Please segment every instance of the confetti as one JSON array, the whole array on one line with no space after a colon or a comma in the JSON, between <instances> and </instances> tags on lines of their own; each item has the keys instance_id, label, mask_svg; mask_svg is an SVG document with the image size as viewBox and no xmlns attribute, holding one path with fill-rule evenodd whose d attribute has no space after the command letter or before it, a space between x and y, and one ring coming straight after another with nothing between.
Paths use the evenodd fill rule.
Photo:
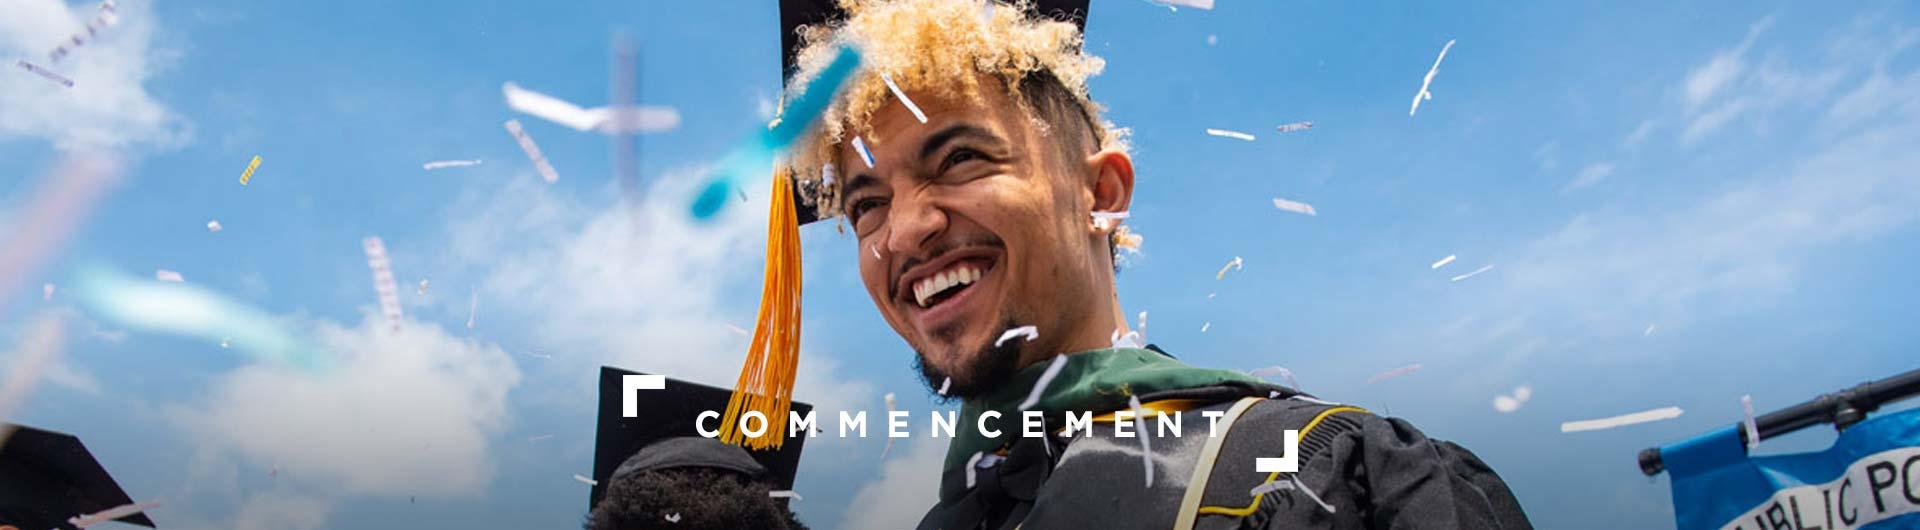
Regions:
<instances>
[{"instance_id":1,"label":"confetti","mask_svg":"<svg viewBox=\"0 0 1920 530\"><path fill-rule=\"evenodd\" d=\"M732 332L742 336L751 336L751 332L745 329L732 324L724 324Z\"/></svg>"},{"instance_id":2,"label":"confetti","mask_svg":"<svg viewBox=\"0 0 1920 530\"><path fill-rule=\"evenodd\" d=\"M472 160L448 160L428 162L422 165L424 170L433 170L445 168L474 166L482 164L482 160L476 159Z\"/></svg>"},{"instance_id":3,"label":"confetti","mask_svg":"<svg viewBox=\"0 0 1920 530\"><path fill-rule=\"evenodd\" d=\"M239 182L244 186L248 185L251 177L262 162L262 158L258 155L255 155L251 160L249 164L240 177Z\"/></svg>"},{"instance_id":4,"label":"confetti","mask_svg":"<svg viewBox=\"0 0 1920 530\"><path fill-rule=\"evenodd\" d=\"M795 97L787 99L778 122L756 132L753 136L738 144L716 164L703 188L694 197L688 212L696 220L710 219L732 201L724 200L736 186L735 182L747 178L764 178L766 168L816 121L833 100L834 96L858 69L861 63L860 53L854 46L843 44L838 48L832 61Z\"/></svg>"},{"instance_id":5,"label":"confetti","mask_svg":"<svg viewBox=\"0 0 1920 530\"><path fill-rule=\"evenodd\" d=\"M1118 248L1134 253L1138 253L1143 243L1144 237L1132 231L1130 227L1126 225L1122 225L1115 231L1114 236L1115 243Z\"/></svg>"},{"instance_id":6,"label":"confetti","mask_svg":"<svg viewBox=\"0 0 1920 530\"><path fill-rule=\"evenodd\" d=\"M1455 44L1455 41L1450 39L1443 48L1433 65L1425 76L1422 86L1413 98L1409 112L1410 117L1414 116L1423 99L1431 100L1432 96L1429 90L1431 82L1436 74L1441 63L1451 46Z\"/></svg>"},{"instance_id":7,"label":"confetti","mask_svg":"<svg viewBox=\"0 0 1920 530\"><path fill-rule=\"evenodd\" d=\"M224 349L228 349L230 344L228 338L222 338L218 346Z\"/></svg>"},{"instance_id":8,"label":"confetti","mask_svg":"<svg viewBox=\"0 0 1920 530\"><path fill-rule=\"evenodd\" d=\"M1210 322L1204 322L1202 327L1200 329L1200 333L1206 333L1210 326Z\"/></svg>"},{"instance_id":9,"label":"confetti","mask_svg":"<svg viewBox=\"0 0 1920 530\"><path fill-rule=\"evenodd\" d=\"M1309 121L1293 122L1275 127L1278 133L1288 133L1308 130L1313 127L1313 122Z\"/></svg>"},{"instance_id":10,"label":"confetti","mask_svg":"<svg viewBox=\"0 0 1920 530\"><path fill-rule=\"evenodd\" d=\"M872 254L876 260L883 259L877 248L877 244L869 245Z\"/></svg>"},{"instance_id":11,"label":"confetti","mask_svg":"<svg viewBox=\"0 0 1920 530\"><path fill-rule=\"evenodd\" d=\"M429 280L425 279L421 279L417 286L417 295L423 296L426 295L427 289L429 285Z\"/></svg>"},{"instance_id":12,"label":"confetti","mask_svg":"<svg viewBox=\"0 0 1920 530\"><path fill-rule=\"evenodd\" d=\"M155 278L160 281L163 281L179 283L184 281L183 276L178 272L166 269L158 269L155 273Z\"/></svg>"},{"instance_id":13,"label":"confetti","mask_svg":"<svg viewBox=\"0 0 1920 530\"><path fill-rule=\"evenodd\" d=\"M852 141L852 145L860 156L865 165L870 169L875 166L875 159L866 146L862 137L856 135Z\"/></svg>"},{"instance_id":14,"label":"confetti","mask_svg":"<svg viewBox=\"0 0 1920 530\"><path fill-rule=\"evenodd\" d=\"M1217 295L1217 293L1208 293L1210 294L1206 297L1209 299L1214 299Z\"/></svg>"},{"instance_id":15,"label":"confetti","mask_svg":"<svg viewBox=\"0 0 1920 530\"><path fill-rule=\"evenodd\" d=\"M551 360L552 356L549 354L543 354L531 352L528 352L527 355L538 358L546 359Z\"/></svg>"},{"instance_id":16,"label":"confetti","mask_svg":"<svg viewBox=\"0 0 1920 530\"><path fill-rule=\"evenodd\" d=\"M803 498L793 490L777 490L769 492L769 498L789 498L797 502L799 501L803 501Z\"/></svg>"},{"instance_id":17,"label":"confetti","mask_svg":"<svg viewBox=\"0 0 1920 530\"><path fill-rule=\"evenodd\" d=\"M1600 419L1566 422L1562 423L1561 432L1566 433L1607 429L1636 424L1676 418L1683 414L1683 410L1678 407L1667 407Z\"/></svg>"},{"instance_id":18,"label":"confetti","mask_svg":"<svg viewBox=\"0 0 1920 530\"><path fill-rule=\"evenodd\" d=\"M536 169L547 183L556 182L559 177L556 170L551 166L538 147L517 120L511 119L504 123L504 127L514 137L525 154L535 165Z\"/></svg>"},{"instance_id":19,"label":"confetti","mask_svg":"<svg viewBox=\"0 0 1920 530\"><path fill-rule=\"evenodd\" d=\"M1241 270L1243 263L1242 257L1237 256L1225 264L1216 274L1216 280L1223 280L1226 273L1230 270Z\"/></svg>"},{"instance_id":20,"label":"confetti","mask_svg":"<svg viewBox=\"0 0 1920 530\"><path fill-rule=\"evenodd\" d=\"M217 233L223 230L223 226L216 220L210 220L206 225L207 230L211 233Z\"/></svg>"},{"instance_id":21,"label":"confetti","mask_svg":"<svg viewBox=\"0 0 1920 530\"><path fill-rule=\"evenodd\" d=\"M1056 355L1042 374L1036 381L1028 397L1020 405L1017 409L1023 412L1036 405L1049 384L1056 378L1067 362L1066 355Z\"/></svg>"},{"instance_id":22,"label":"confetti","mask_svg":"<svg viewBox=\"0 0 1920 530\"><path fill-rule=\"evenodd\" d=\"M371 236L363 239L363 249L365 253L382 313L392 328L397 330L403 315L397 293L397 288L383 241L378 236Z\"/></svg>"},{"instance_id":23,"label":"confetti","mask_svg":"<svg viewBox=\"0 0 1920 530\"><path fill-rule=\"evenodd\" d=\"M1310 204L1278 198L1274 198L1273 203L1275 207L1281 210L1293 212L1311 216L1318 216L1315 208Z\"/></svg>"},{"instance_id":24,"label":"confetti","mask_svg":"<svg viewBox=\"0 0 1920 530\"><path fill-rule=\"evenodd\" d=\"M681 515L678 513L673 513L662 516L666 521L677 524L681 519Z\"/></svg>"},{"instance_id":25,"label":"confetti","mask_svg":"<svg viewBox=\"0 0 1920 530\"><path fill-rule=\"evenodd\" d=\"M1518 410L1524 403L1530 399L1531 393L1531 389L1529 385L1522 385L1513 390L1512 395L1499 395L1493 400L1493 405L1496 410L1503 413L1510 413Z\"/></svg>"},{"instance_id":26,"label":"confetti","mask_svg":"<svg viewBox=\"0 0 1920 530\"><path fill-rule=\"evenodd\" d=\"M597 486L598 484L596 480L583 476L579 474L574 474L573 477L576 481L592 486Z\"/></svg>"},{"instance_id":27,"label":"confetti","mask_svg":"<svg viewBox=\"0 0 1920 530\"><path fill-rule=\"evenodd\" d=\"M43 300L50 300L56 289L55 285L51 283L45 283L43 286Z\"/></svg>"},{"instance_id":28,"label":"confetti","mask_svg":"<svg viewBox=\"0 0 1920 530\"><path fill-rule=\"evenodd\" d=\"M1015 337L1025 336L1027 341L1035 340L1038 337L1037 326L1020 326L1006 331L996 340L994 346L998 347L1008 340Z\"/></svg>"},{"instance_id":29,"label":"confetti","mask_svg":"<svg viewBox=\"0 0 1920 530\"><path fill-rule=\"evenodd\" d=\"M1436 270L1455 261L1457 256L1451 254L1437 261L1436 261L1430 265L1430 269Z\"/></svg>"},{"instance_id":30,"label":"confetti","mask_svg":"<svg viewBox=\"0 0 1920 530\"><path fill-rule=\"evenodd\" d=\"M1116 330L1111 338L1113 348L1139 348L1143 346L1142 337L1138 332L1132 331L1128 331L1123 335L1120 330Z\"/></svg>"},{"instance_id":31,"label":"confetti","mask_svg":"<svg viewBox=\"0 0 1920 530\"><path fill-rule=\"evenodd\" d=\"M1180 6L1206 10L1211 10L1214 5L1214 0L1154 0L1169 7Z\"/></svg>"},{"instance_id":32,"label":"confetti","mask_svg":"<svg viewBox=\"0 0 1920 530\"><path fill-rule=\"evenodd\" d=\"M147 502L122 505L104 510L91 515L75 516L68 519L68 524L74 527L83 529L101 523L137 514L161 506L159 502Z\"/></svg>"},{"instance_id":33,"label":"confetti","mask_svg":"<svg viewBox=\"0 0 1920 530\"><path fill-rule=\"evenodd\" d=\"M99 12L85 26L86 34L74 33L67 41L55 47L49 54L49 62L56 63L70 53L68 43L77 48L84 45L97 35L98 31L112 25L117 22L115 4L112 0L108 0L99 5Z\"/></svg>"},{"instance_id":34,"label":"confetti","mask_svg":"<svg viewBox=\"0 0 1920 530\"><path fill-rule=\"evenodd\" d=\"M1490 264L1468 273L1452 277L1450 281L1457 282L1467 279L1490 270L1494 268L1494 265Z\"/></svg>"},{"instance_id":35,"label":"confetti","mask_svg":"<svg viewBox=\"0 0 1920 530\"><path fill-rule=\"evenodd\" d=\"M1336 513L1335 507L1328 504L1310 489L1299 483L1298 475L1288 475L1284 479L1266 482L1252 489L1249 494L1255 498L1268 493L1283 490L1291 490L1300 491L1329 513Z\"/></svg>"},{"instance_id":36,"label":"confetti","mask_svg":"<svg viewBox=\"0 0 1920 530\"><path fill-rule=\"evenodd\" d=\"M1136 435L1142 447L1142 459L1145 477L1145 487L1152 487L1154 474L1154 468L1152 460L1152 452L1149 441L1149 436L1145 430L1145 420L1147 413L1137 395L1130 397L1129 408L1135 413Z\"/></svg>"},{"instance_id":37,"label":"confetti","mask_svg":"<svg viewBox=\"0 0 1920 530\"><path fill-rule=\"evenodd\" d=\"M23 69L69 88L74 87L74 81L56 73L23 60L17 60L17 65Z\"/></svg>"},{"instance_id":38,"label":"confetti","mask_svg":"<svg viewBox=\"0 0 1920 530\"><path fill-rule=\"evenodd\" d=\"M1412 364L1377 374L1368 379L1367 383L1372 384L1409 374L1420 370L1423 368L1421 364Z\"/></svg>"},{"instance_id":39,"label":"confetti","mask_svg":"<svg viewBox=\"0 0 1920 530\"><path fill-rule=\"evenodd\" d=\"M1757 449L1760 441L1760 437L1757 426L1754 409L1750 395L1743 395L1741 400L1744 416L1742 425L1746 435L1746 445L1749 452Z\"/></svg>"},{"instance_id":40,"label":"confetti","mask_svg":"<svg viewBox=\"0 0 1920 530\"><path fill-rule=\"evenodd\" d=\"M1130 214L1126 211L1116 212L1095 211L1091 213L1095 227L1102 230L1106 229L1117 221L1129 218Z\"/></svg>"},{"instance_id":41,"label":"confetti","mask_svg":"<svg viewBox=\"0 0 1920 530\"><path fill-rule=\"evenodd\" d=\"M887 73L883 72L881 75L884 82L889 89L915 117L919 122L923 124L927 123L927 118L921 110L899 87Z\"/></svg>"},{"instance_id":42,"label":"confetti","mask_svg":"<svg viewBox=\"0 0 1920 530\"><path fill-rule=\"evenodd\" d=\"M1241 132L1230 130L1207 128L1206 133L1212 136L1231 138L1247 141L1253 141L1256 139L1253 135Z\"/></svg>"},{"instance_id":43,"label":"confetti","mask_svg":"<svg viewBox=\"0 0 1920 530\"><path fill-rule=\"evenodd\" d=\"M545 434L528 438L528 442L535 442L552 438L556 435L550 434Z\"/></svg>"},{"instance_id":44,"label":"confetti","mask_svg":"<svg viewBox=\"0 0 1920 530\"><path fill-rule=\"evenodd\" d=\"M470 312L468 321L466 323L466 327L469 329L473 329L475 324L475 319L477 315L477 290L470 288Z\"/></svg>"},{"instance_id":45,"label":"confetti","mask_svg":"<svg viewBox=\"0 0 1920 530\"><path fill-rule=\"evenodd\" d=\"M1656 324L1649 324L1643 332L1643 337L1650 336L1654 332L1656 328Z\"/></svg>"},{"instance_id":46,"label":"confetti","mask_svg":"<svg viewBox=\"0 0 1920 530\"><path fill-rule=\"evenodd\" d=\"M606 134L626 134L638 132L660 132L676 128L680 120L677 111L668 107L621 105L584 109L572 103L538 92L522 88L512 82L503 83L502 89L507 105L513 110L534 116L580 131L594 131Z\"/></svg>"},{"instance_id":47,"label":"confetti","mask_svg":"<svg viewBox=\"0 0 1920 530\"><path fill-rule=\"evenodd\" d=\"M883 398L889 418L891 418L893 412L897 410L896 403L896 398L894 393L889 392L885 394ZM888 435L887 441L880 459L884 461L893 444L893 437Z\"/></svg>"},{"instance_id":48,"label":"confetti","mask_svg":"<svg viewBox=\"0 0 1920 530\"><path fill-rule=\"evenodd\" d=\"M1217 35L1209 34L1206 40L1209 46L1217 45Z\"/></svg>"},{"instance_id":49,"label":"confetti","mask_svg":"<svg viewBox=\"0 0 1920 530\"><path fill-rule=\"evenodd\" d=\"M951 386L952 381L950 377L948 377L943 379L943 382L937 393L942 396L946 396Z\"/></svg>"},{"instance_id":50,"label":"confetti","mask_svg":"<svg viewBox=\"0 0 1920 530\"><path fill-rule=\"evenodd\" d=\"M1275 376L1279 376L1285 379L1289 388L1300 389L1294 374L1287 368L1280 366L1270 366L1268 367L1260 368L1250 371L1248 375L1264 379Z\"/></svg>"},{"instance_id":51,"label":"confetti","mask_svg":"<svg viewBox=\"0 0 1920 530\"><path fill-rule=\"evenodd\" d=\"M1147 330L1147 319L1148 313L1145 311L1141 311L1138 316L1138 328L1137 332L1139 337L1144 341L1144 335Z\"/></svg>"}]
</instances>

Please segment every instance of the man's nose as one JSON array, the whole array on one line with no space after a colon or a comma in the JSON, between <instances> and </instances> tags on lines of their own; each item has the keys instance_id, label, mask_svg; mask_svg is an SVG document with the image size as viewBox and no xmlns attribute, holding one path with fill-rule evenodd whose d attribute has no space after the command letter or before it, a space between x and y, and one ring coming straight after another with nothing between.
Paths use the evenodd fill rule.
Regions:
<instances>
[{"instance_id":1,"label":"man's nose","mask_svg":"<svg viewBox=\"0 0 1920 530\"><path fill-rule=\"evenodd\" d=\"M913 256L924 250L930 241L941 233L947 227L947 216L927 194L926 187L900 193L889 208L887 224L890 228L887 243L887 251L904 256Z\"/></svg>"}]
</instances>

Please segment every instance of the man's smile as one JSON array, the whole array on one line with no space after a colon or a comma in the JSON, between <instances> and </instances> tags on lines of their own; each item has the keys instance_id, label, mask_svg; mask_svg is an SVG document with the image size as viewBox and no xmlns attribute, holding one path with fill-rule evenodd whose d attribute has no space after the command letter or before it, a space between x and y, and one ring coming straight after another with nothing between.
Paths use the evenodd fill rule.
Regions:
<instances>
[{"instance_id":1,"label":"man's smile","mask_svg":"<svg viewBox=\"0 0 1920 530\"><path fill-rule=\"evenodd\" d=\"M909 269L896 283L894 300L916 329L931 336L937 330L946 330L962 324L961 318L975 306L980 306L986 291L994 284L995 273L999 268L1002 251L986 247L971 247L950 251L935 259Z\"/></svg>"}]
</instances>

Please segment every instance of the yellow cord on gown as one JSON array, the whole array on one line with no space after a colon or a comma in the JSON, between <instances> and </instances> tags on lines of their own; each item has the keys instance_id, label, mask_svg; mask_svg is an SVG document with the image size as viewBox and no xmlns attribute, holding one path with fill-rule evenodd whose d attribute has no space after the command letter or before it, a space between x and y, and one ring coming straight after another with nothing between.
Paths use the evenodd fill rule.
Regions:
<instances>
[{"instance_id":1,"label":"yellow cord on gown","mask_svg":"<svg viewBox=\"0 0 1920 530\"><path fill-rule=\"evenodd\" d=\"M783 445L797 370L800 333L801 257L792 181L783 163L773 174L764 286L756 324L747 358L720 425L718 438L723 442L756 450L777 449ZM763 424L767 429L758 437L749 437L741 428L741 420L749 411L765 414L765 422L749 419L747 426L755 430Z\"/></svg>"}]
</instances>

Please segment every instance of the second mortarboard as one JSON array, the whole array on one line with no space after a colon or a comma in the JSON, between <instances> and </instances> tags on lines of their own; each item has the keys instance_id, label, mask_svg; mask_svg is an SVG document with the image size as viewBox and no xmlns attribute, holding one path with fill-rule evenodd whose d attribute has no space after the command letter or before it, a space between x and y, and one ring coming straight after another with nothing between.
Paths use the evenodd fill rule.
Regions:
<instances>
[{"instance_id":1,"label":"second mortarboard","mask_svg":"<svg viewBox=\"0 0 1920 530\"><path fill-rule=\"evenodd\" d=\"M0 525L10 525L25 529L74 529L69 519L128 505L133 502L76 436L69 434L10 424L0 424L0 430L13 430L12 436L0 436L5 446L0 446ZM139 526L154 527L154 522L143 512L112 519Z\"/></svg>"},{"instance_id":2,"label":"second mortarboard","mask_svg":"<svg viewBox=\"0 0 1920 530\"><path fill-rule=\"evenodd\" d=\"M806 435L788 437L784 427L776 434L770 426L766 436L785 439L777 449L750 451L701 436L695 422L704 411L725 411L733 391L669 378L663 390L637 390L635 417L629 418L623 416L623 377L641 373L612 367L602 367L600 373L598 414L593 472L596 484L591 488L589 510L596 506L617 477L644 471L690 467L732 471L766 482L772 489L792 489ZM792 411L805 415L813 409L807 403L793 402ZM708 418L704 424L709 430L718 426L719 418Z\"/></svg>"}]
</instances>

